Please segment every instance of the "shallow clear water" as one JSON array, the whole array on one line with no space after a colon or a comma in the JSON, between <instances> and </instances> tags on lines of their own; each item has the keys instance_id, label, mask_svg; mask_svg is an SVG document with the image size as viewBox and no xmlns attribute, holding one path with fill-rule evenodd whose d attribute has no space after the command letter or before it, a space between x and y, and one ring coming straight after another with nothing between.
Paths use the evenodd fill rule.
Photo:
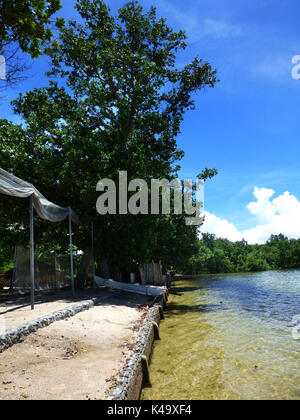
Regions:
<instances>
[{"instance_id":1,"label":"shallow clear water","mask_svg":"<svg viewBox=\"0 0 300 420\"><path fill-rule=\"evenodd\" d=\"M300 399L300 342L292 338L292 318L300 313L300 271L271 271L262 273L207 276L175 283L175 288L182 296L170 296L166 318L161 324L160 330L161 340L156 342L151 363L151 377L152 387L144 390L142 399L176 399L180 400L223 399Z\"/></svg>"}]
</instances>

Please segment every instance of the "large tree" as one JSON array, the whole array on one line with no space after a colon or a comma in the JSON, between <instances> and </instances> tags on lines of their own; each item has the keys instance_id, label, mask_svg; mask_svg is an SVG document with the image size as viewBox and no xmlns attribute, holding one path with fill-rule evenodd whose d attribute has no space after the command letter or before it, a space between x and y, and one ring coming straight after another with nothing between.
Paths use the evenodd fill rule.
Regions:
<instances>
[{"instance_id":1,"label":"large tree","mask_svg":"<svg viewBox=\"0 0 300 420\"><path fill-rule=\"evenodd\" d=\"M38 58L44 51L44 47L52 38L53 33L50 27L55 25L51 21L52 16L61 8L61 0L0 0L0 54L5 58L6 64L6 76L5 80L1 80L1 89L15 84L26 78L26 70L28 70L28 62L20 52L26 53L30 54L31 58ZM62 22L58 19L57 24Z\"/></svg>"},{"instance_id":2,"label":"large tree","mask_svg":"<svg viewBox=\"0 0 300 420\"><path fill-rule=\"evenodd\" d=\"M124 267L134 260L142 261L156 254L157 244L152 241L158 235L162 222L149 216L115 215L97 216L95 209L97 196L95 187L98 180L104 178L118 179L119 170L127 170L129 179L141 178L149 182L151 178L173 178L178 173L177 161L184 155L177 147L176 141L185 112L194 108L193 93L207 87L213 87L216 81L216 74L209 64L196 57L192 62L179 69L176 65L176 58L179 51L186 48L186 34L182 31L176 32L168 26L165 19L157 19L155 7L146 13L137 2L128 2L114 17L103 1L78 0L76 7L82 18L82 23L72 21L61 27L59 42L48 51L53 64L48 76L57 80L50 80L48 88L36 89L21 96L14 103L14 110L23 117L26 127L23 140L14 143L11 150L4 148L2 157L8 156L6 168L33 183L52 200L61 205L69 204L76 210L87 226L77 234L75 243L89 255L90 236L88 228L90 220L95 219L95 230L100 258L109 262L122 262ZM22 152L10 160L10 154L21 148ZM0 221L8 209L1 206ZM181 223L182 229L193 229ZM174 218L167 223L179 223Z\"/></svg>"}]
</instances>

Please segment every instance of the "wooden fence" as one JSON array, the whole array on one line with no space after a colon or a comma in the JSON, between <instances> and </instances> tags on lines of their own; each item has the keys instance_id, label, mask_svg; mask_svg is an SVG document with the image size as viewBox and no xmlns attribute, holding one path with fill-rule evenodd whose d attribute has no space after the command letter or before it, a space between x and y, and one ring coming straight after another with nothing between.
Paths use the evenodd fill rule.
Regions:
<instances>
[{"instance_id":1,"label":"wooden fence","mask_svg":"<svg viewBox=\"0 0 300 420\"><path fill-rule=\"evenodd\" d=\"M154 285L161 286L165 285L165 281L163 278L160 266L158 263L146 263L148 264L144 264L143 268L140 269L140 273L141 277L142 285Z\"/></svg>"}]
</instances>

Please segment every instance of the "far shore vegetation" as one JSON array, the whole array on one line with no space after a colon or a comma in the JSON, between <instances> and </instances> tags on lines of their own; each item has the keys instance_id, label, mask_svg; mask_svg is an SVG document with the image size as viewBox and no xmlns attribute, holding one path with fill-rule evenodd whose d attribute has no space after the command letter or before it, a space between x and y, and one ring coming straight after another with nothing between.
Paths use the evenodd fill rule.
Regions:
<instances>
[{"instance_id":1,"label":"far shore vegetation","mask_svg":"<svg viewBox=\"0 0 300 420\"><path fill-rule=\"evenodd\" d=\"M276 235L272 235L266 243L261 245L257 244L251 245L244 240L236 242L232 242L226 239L218 238L214 234L204 233L201 240L198 241L198 252L190 259L185 271L186 274L227 273L250 272L254 272L270 270L293 269L300 269L300 240L293 239L289 239L282 234Z\"/></svg>"}]
</instances>

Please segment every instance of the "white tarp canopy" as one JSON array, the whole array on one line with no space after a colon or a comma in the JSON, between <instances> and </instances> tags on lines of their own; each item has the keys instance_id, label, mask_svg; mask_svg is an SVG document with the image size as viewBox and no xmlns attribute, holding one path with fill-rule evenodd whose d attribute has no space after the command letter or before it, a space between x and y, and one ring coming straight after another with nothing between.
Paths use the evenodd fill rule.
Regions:
<instances>
[{"instance_id":1,"label":"white tarp canopy","mask_svg":"<svg viewBox=\"0 0 300 420\"><path fill-rule=\"evenodd\" d=\"M69 207L64 208L56 205L48 200L31 184L22 180L0 168L0 193L11 196L22 198L33 196L33 204L36 211L42 219L52 222L57 222L62 221L68 218L70 214L73 222L79 226L81 226L81 221L74 211Z\"/></svg>"}]
</instances>

